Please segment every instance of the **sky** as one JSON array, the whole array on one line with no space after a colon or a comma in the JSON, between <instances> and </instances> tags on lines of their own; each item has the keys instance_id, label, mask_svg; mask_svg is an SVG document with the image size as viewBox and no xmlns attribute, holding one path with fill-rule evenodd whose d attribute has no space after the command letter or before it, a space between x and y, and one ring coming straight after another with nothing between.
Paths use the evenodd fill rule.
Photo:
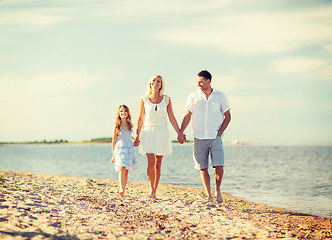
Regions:
<instances>
[{"instance_id":1,"label":"sky","mask_svg":"<svg viewBox=\"0 0 332 240\"><path fill-rule=\"evenodd\" d=\"M65 139L69 141L89 140L93 138L112 136L117 107L125 103L130 109L135 127L138 115L140 97L144 95L148 81L155 73L163 76L165 83L165 93L170 96L177 121L181 124L185 111L184 105L189 94L198 89L196 81L198 72L205 69L211 72L213 87L225 93L230 103L232 119L224 137L224 142L242 141L257 144L332 144L332 1L310 0L271 0L221 1L175 0L111 0L0 0L0 141L35 141ZM188 138L192 138L190 125L186 131ZM175 131L170 127L172 138L176 138Z\"/></svg>"}]
</instances>

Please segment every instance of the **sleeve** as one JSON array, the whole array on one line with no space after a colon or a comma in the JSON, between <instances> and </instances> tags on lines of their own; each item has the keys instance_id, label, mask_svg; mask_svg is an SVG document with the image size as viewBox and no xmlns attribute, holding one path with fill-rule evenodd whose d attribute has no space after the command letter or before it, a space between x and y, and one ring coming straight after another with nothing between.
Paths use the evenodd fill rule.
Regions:
<instances>
[{"instance_id":1,"label":"sleeve","mask_svg":"<svg viewBox=\"0 0 332 240\"><path fill-rule=\"evenodd\" d=\"M143 100L144 104L147 102L147 96L142 96L141 99Z\"/></svg>"},{"instance_id":2,"label":"sleeve","mask_svg":"<svg viewBox=\"0 0 332 240\"><path fill-rule=\"evenodd\" d=\"M229 110L230 110L230 106L227 98L225 94L223 93L222 92L221 99L221 111L224 113Z\"/></svg>"},{"instance_id":3,"label":"sleeve","mask_svg":"<svg viewBox=\"0 0 332 240\"><path fill-rule=\"evenodd\" d=\"M166 106L168 106L170 97L166 95L164 95L166 103Z\"/></svg>"},{"instance_id":4,"label":"sleeve","mask_svg":"<svg viewBox=\"0 0 332 240\"><path fill-rule=\"evenodd\" d=\"M185 110L186 109L192 113L193 111L193 94L190 94L187 99L185 106Z\"/></svg>"}]
</instances>

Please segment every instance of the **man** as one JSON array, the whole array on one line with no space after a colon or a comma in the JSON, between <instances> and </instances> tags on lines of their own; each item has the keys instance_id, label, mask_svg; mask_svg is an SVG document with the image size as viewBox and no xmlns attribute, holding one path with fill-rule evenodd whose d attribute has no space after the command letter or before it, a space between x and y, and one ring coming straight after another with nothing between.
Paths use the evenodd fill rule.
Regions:
<instances>
[{"instance_id":1,"label":"man","mask_svg":"<svg viewBox=\"0 0 332 240\"><path fill-rule=\"evenodd\" d=\"M231 119L230 108L228 101L225 94L211 87L212 76L208 71L204 70L198 73L197 83L200 90L191 93L188 98L185 106L188 111L187 112L183 119L180 132L183 133L192 118L193 118L192 126L194 141L194 153L193 155L196 169L200 169L201 178L207 197L208 202L212 201L210 181L210 176L208 171L209 163L209 153L211 156L212 165L215 169L216 191L216 198L218 203L223 203L220 188L223 175L224 157L222 138L223 134L227 127ZM179 143L185 141L184 135L179 134Z\"/></svg>"}]
</instances>

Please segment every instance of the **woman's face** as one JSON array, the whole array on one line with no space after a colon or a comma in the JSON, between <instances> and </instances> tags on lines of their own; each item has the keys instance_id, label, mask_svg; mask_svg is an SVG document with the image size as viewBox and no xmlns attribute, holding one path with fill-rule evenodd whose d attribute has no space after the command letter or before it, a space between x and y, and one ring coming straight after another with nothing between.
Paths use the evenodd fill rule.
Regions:
<instances>
[{"instance_id":1,"label":"woman's face","mask_svg":"<svg viewBox=\"0 0 332 240\"><path fill-rule=\"evenodd\" d=\"M154 79L153 79L150 84L150 87L156 90L160 90L162 86L162 82L160 78L158 77Z\"/></svg>"},{"instance_id":2,"label":"woman's face","mask_svg":"<svg viewBox=\"0 0 332 240\"><path fill-rule=\"evenodd\" d=\"M127 108L121 107L120 109L119 116L120 114L120 118L127 118L128 114L127 110L125 109Z\"/></svg>"}]
</instances>

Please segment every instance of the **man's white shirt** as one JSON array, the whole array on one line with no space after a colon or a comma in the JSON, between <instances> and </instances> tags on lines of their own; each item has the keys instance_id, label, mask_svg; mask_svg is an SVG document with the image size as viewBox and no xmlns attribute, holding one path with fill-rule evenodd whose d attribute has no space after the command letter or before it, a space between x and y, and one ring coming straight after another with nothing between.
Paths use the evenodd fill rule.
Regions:
<instances>
[{"instance_id":1,"label":"man's white shirt","mask_svg":"<svg viewBox=\"0 0 332 240\"><path fill-rule=\"evenodd\" d=\"M184 107L192 113L192 123L193 137L199 139L212 139L216 138L218 130L219 130L224 120L224 113L230 110L229 103L224 93L215 89L214 88L211 94L207 100L206 94L199 90L195 91L190 94Z\"/></svg>"}]
</instances>

